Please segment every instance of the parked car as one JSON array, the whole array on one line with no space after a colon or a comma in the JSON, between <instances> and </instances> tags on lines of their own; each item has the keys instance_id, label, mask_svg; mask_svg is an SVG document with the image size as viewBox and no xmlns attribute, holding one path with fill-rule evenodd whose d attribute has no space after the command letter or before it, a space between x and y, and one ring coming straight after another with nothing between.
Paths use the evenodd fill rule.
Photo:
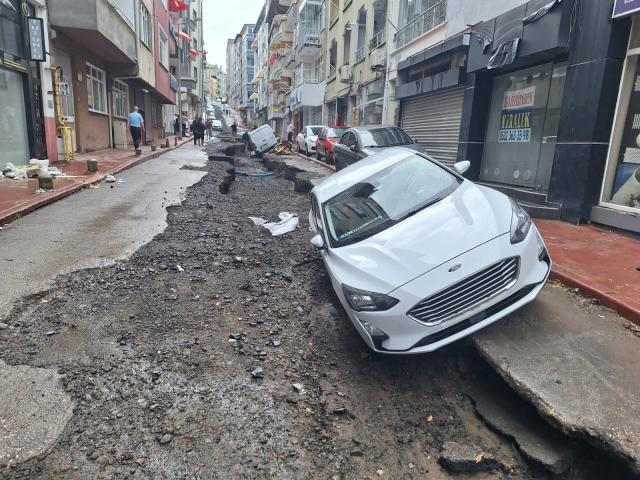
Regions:
<instances>
[{"instance_id":1,"label":"parked car","mask_svg":"<svg viewBox=\"0 0 640 480\"><path fill-rule=\"evenodd\" d=\"M495 190L475 184L461 176L471 165L468 161L456 163L452 170L424 154L405 148L390 148L370 156L323 181L311 191L312 209L309 215L311 229L315 235L310 241L322 256L334 289L353 324L369 347L378 352L393 354L407 354L433 351L487 326L535 299L543 287L550 271L551 261L544 243L527 213L511 199Z\"/></svg>"},{"instance_id":2,"label":"parked car","mask_svg":"<svg viewBox=\"0 0 640 480\"><path fill-rule=\"evenodd\" d=\"M334 154L333 145L339 140L342 135L349 127L341 126L331 126L329 127L323 127L318 136L316 142L316 157L319 161L323 156L329 164L334 162Z\"/></svg>"},{"instance_id":3,"label":"parked car","mask_svg":"<svg viewBox=\"0 0 640 480\"><path fill-rule=\"evenodd\" d=\"M221 131L223 130L223 126L221 121L219 120L212 120L212 126L213 130L217 131Z\"/></svg>"},{"instance_id":4,"label":"parked car","mask_svg":"<svg viewBox=\"0 0 640 480\"><path fill-rule=\"evenodd\" d=\"M323 126L305 126L302 130L297 136L298 151L303 152L308 156L316 150L316 143L317 137Z\"/></svg>"},{"instance_id":5,"label":"parked car","mask_svg":"<svg viewBox=\"0 0 640 480\"><path fill-rule=\"evenodd\" d=\"M278 138L271 126L266 124L256 129L248 132L252 148L255 153L255 155L259 157L273 148L277 144Z\"/></svg>"},{"instance_id":6,"label":"parked car","mask_svg":"<svg viewBox=\"0 0 640 480\"><path fill-rule=\"evenodd\" d=\"M423 149L400 128L395 126L387 125L370 125L350 128L342 135L340 139L334 146L334 153L336 170L340 170L366 157L373 155L380 149L394 147L405 147L422 153Z\"/></svg>"}]
</instances>

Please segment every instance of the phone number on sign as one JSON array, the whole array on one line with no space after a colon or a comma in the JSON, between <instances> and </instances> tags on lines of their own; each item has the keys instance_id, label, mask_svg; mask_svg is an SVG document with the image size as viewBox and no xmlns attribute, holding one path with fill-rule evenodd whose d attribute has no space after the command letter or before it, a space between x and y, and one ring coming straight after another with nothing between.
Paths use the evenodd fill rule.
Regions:
<instances>
[{"instance_id":1,"label":"phone number on sign","mask_svg":"<svg viewBox=\"0 0 640 480\"><path fill-rule=\"evenodd\" d=\"M530 140L531 129L513 129L511 130L501 130L499 133L499 142L529 142Z\"/></svg>"}]
</instances>

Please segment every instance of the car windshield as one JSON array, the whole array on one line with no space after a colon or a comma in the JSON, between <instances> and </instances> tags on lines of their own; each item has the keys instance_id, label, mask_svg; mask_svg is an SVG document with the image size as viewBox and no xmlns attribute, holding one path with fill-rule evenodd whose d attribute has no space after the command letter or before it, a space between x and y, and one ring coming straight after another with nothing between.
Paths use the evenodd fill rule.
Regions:
<instances>
[{"instance_id":1,"label":"car windshield","mask_svg":"<svg viewBox=\"0 0 640 480\"><path fill-rule=\"evenodd\" d=\"M348 128L330 128L328 131L327 138L340 138L342 135L347 129Z\"/></svg>"},{"instance_id":2,"label":"car windshield","mask_svg":"<svg viewBox=\"0 0 640 480\"><path fill-rule=\"evenodd\" d=\"M218 120L214 120L212 121L213 125L219 126L217 125L222 125L222 122Z\"/></svg>"},{"instance_id":3,"label":"car windshield","mask_svg":"<svg viewBox=\"0 0 640 480\"><path fill-rule=\"evenodd\" d=\"M401 129L396 127L385 127L362 131L360 135L363 148L389 147L413 144L413 142L409 136Z\"/></svg>"},{"instance_id":4,"label":"car windshield","mask_svg":"<svg viewBox=\"0 0 640 480\"><path fill-rule=\"evenodd\" d=\"M322 129L324 127L318 126L314 126L316 127L307 127L310 135L317 136Z\"/></svg>"},{"instance_id":5,"label":"car windshield","mask_svg":"<svg viewBox=\"0 0 640 480\"><path fill-rule=\"evenodd\" d=\"M422 156L415 154L374 174L323 203L323 209L332 246L338 247L357 242L383 231L419 211L445 198L458 188L462 181L446 169Z\"/></svg>"}]
</instances>

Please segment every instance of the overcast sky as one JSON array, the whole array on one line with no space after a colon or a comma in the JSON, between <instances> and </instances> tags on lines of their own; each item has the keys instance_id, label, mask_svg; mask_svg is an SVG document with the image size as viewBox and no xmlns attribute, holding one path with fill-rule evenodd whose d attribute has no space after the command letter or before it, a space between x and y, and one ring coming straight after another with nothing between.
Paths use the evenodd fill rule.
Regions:
<instances>
[{"instance_id":1,"label":"overcast sky","mask_svg":"<svg viewBox=\"0 0 640 480\"><path fill-rule=\"evenodd\" d=\"M207 52L207 63L220 65L226 69L226 44L228 38L235 38L245 23L251 24L255 23L265 2L261 0L204 0L203 5L204 14L203 21L205 48Z\"/></svg>"}]
</instances>

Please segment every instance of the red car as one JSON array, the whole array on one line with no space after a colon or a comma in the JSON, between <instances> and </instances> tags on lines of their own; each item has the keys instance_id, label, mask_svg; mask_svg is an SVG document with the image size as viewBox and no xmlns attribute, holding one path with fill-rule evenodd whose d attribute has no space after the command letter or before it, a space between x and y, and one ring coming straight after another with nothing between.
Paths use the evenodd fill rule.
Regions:
<instances>
[{"instance_id":1,"label":"red car","mask_svg":"<svg viewBox=\"0 0 640 480\"><path fill-rule=\"evenodd\" d=\"M319 161L323 157L325 157L328 163L334 163L334 158L333 145L339 140L342 135L349 127L341 126L332 126L328 127L324 127L318 135L316 142L316 157Z\"/></svg>"}]
</instances>

